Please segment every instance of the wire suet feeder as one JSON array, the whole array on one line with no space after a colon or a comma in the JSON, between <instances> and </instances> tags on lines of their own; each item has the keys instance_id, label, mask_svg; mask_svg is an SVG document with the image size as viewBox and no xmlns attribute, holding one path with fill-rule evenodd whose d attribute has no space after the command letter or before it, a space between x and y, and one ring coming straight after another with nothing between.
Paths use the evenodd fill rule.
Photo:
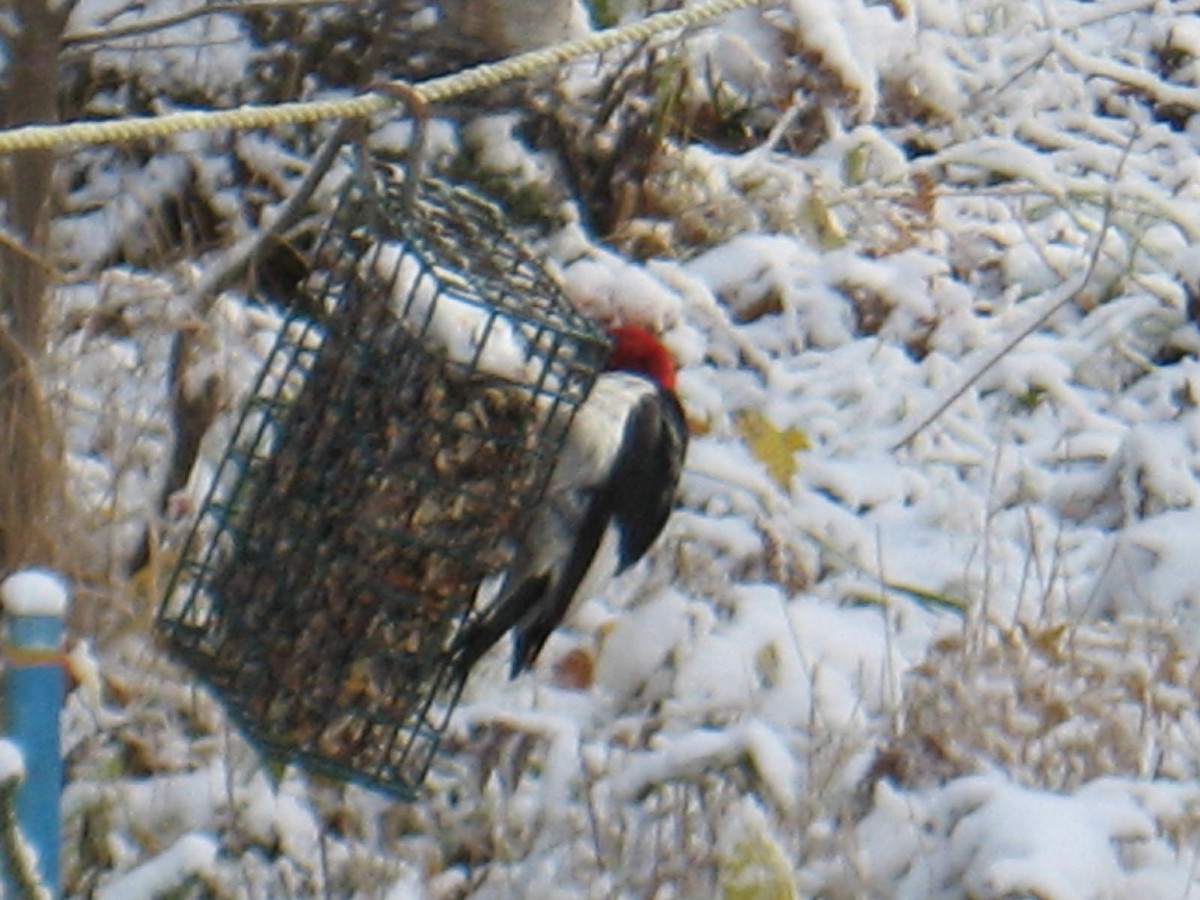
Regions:
<instances>
[{"instance_id":1,"label":"wire suet feeder","mask_svg":"<svg viewBox=\"0 0 1200 900\"><path fill-rule=\"evenodd\" d=\"M360 162L309 258L309 275L291 303L188 539L160 610L158 623L170 649L214 689L240 727L267 755L300 763L311 770L411 797L424 778L459 690L449 650L483 580L505 568L549 477L574 411L586 397L607 353L606 339L573 307L531 253L519 244L497 207L466 189L426 178L407 186L392 169Z\"/></svg>"}]
</instances>

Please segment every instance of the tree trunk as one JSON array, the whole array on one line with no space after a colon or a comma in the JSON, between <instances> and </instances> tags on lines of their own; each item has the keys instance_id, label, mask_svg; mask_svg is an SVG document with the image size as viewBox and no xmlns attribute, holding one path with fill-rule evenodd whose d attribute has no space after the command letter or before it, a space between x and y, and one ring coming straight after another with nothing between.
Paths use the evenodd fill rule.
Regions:
<instances>
[{"instance_id":1,"label":"tree trunk","mask_svg":"<svg viewBox=\"0 0 1200 900\"><path fill-rule=\"evenodd\" d=\"M5 472L0 487L0 567L8 571L28 565L56 565L59 561L56 549L56 528L61 527L60 514L63 499L60 432L40 390L38 376L29 356L8 329L0 327L0 467Z\"/></svg>"},{"instance_id":2,"label":"tree trunk","mask_svg":"<svg viewBox=\"0 0 1200 900\"><path fill-rule=\"evenodd\" d=\"M11 235L22 243L23 247L4 246L0 252L0 296L14 337L36 358L43 352L45 339L44 300L48 271L42 256L45 245L54 162L52 150L34 150L15 154L9 162L12 167L7 200L7 225ZM62 36L71 5L47 0L12 0L16 29L9 42L9 79L5 125L11 127L31 123L57 122L58 62Z\"/></svg>"},{"instance_id":3,"label":"tree trunk","mask_svg":"<svg viewBox=\"0 0 1200 900\"><path fill-rule=\"evenodd\" d=\"M52 151L38 150L15 154L5 161L8 167L4 214L6 238L0 245L0 361L0 503L0 568L10 570L21 565L56 563L54 530L63 499L62 446L60 433L39 386L38 367L46 345L45 306L51 268L44 256L49 219L54 160ZM5 48L9 56L7 93L4 99L5 126L57 121L58 62L62 36L72 4L57 0L11 0L11 16Z\"/></svg>"}]
</instances>

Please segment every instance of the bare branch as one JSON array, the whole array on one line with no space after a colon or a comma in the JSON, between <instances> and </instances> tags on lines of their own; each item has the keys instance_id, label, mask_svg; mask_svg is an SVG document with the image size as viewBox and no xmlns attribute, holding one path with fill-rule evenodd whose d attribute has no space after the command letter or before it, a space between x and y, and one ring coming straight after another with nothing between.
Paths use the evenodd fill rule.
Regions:
<instances>
[{"instance_id":1,"label":"bare branch","mask_svg":"<svg viewBox=\"0 0 1200 900\"><path fill-rule=\"evenodd\" d=\"M345 5L346 0L246 0L246 2L228 2L212 3L173 15L125 26L73 33L63 36L63 46L70 47L93 43L105 43L124 38L132 37L167 29L204 17L226 13L243 13L292 9L329 7Z\"/></svg>"}]
</instances>

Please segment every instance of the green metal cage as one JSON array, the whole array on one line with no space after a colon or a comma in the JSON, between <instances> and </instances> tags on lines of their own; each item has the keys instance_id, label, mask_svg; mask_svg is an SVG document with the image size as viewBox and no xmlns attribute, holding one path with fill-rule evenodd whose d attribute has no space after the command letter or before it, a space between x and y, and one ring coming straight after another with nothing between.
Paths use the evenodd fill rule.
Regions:
<instances>
[{"instance_id":1,"label":"green metal cage","mask_svg":"<svg viewBox=\"0 0 1200 900\"><path fill-rule=\"evenodd\" d=\"M587 395L607 353L607 341L570 303L536 259L515 238L498 208L467 189L428 179L412 192L386 167L362 168L347 186L308 261L310 273L295 295L190 533L159 612L158 623L169 649L213 688L239 726L268 756L298 762L307 769L411 797L426 775L459 691L448 650L483 580L506 567L545 485L575 409Z\"/></svg>"}]
</instances>

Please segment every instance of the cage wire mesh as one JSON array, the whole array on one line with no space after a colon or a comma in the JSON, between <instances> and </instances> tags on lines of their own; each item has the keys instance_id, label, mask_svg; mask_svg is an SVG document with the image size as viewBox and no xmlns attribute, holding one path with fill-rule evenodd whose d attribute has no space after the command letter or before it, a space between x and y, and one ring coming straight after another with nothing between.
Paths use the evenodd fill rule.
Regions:
<instances>
[{"instance_id":1,"label":"cage wire mesh","mask_svg":"<svg viewBox=\"0 0 1200 900\"><path fill-rule=\"evenodd\" d=\"M387 168L360 164L309 259L310 274L289 309L191 532L160 609L159 625L170 649L213 688L242 730L269 756L298 762L311 770L412 797L430 765L458 692L449 649L482 581L511 562L515 541L544 488L574 411L587 395L608 351L606 341L572 306L535 258L514 239L499 209L466 189L427 179L407 194L400 178Z\"/></svg>"}]
</instances>

